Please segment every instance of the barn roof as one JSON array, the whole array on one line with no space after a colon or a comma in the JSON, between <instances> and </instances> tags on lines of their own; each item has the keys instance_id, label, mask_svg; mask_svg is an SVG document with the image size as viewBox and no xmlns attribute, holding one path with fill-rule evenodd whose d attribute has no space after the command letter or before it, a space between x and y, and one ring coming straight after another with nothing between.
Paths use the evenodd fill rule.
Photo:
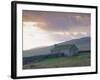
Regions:
<instances>
[{"instance_id":1,"label":"barn roof","mask_svg":"<svg viewBox=\"0 0 100 80\"><path fill-rule=\"evenodd\" d=\"M75 45L73 44L65 44L63 45L55 45L55 47L51 50L55 51L62 50L69 49L74 46L75 48Z\"/></svg>"}]
</instances>

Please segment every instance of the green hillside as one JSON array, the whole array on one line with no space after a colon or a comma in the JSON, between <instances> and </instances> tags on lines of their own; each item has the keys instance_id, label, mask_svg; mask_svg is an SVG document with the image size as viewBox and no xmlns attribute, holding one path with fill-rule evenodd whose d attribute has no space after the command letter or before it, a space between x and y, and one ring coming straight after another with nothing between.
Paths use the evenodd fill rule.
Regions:
<instances>
[{"instance_id":1,"label":"green hillside","mask_svg":"<svg viewBox=\"0 0 100 80\"><path fill-rule=\"evenodd\" d=\"M73 67L86 66L90 66L90 52L81 52L83 53L79 53L78 55L68 57L64 56L61 57L51 56L41 61L35 63L27 64L23 66L23 69L32 69L45 68L52 68L65 67Z\"/></svg>"}]
</instances>

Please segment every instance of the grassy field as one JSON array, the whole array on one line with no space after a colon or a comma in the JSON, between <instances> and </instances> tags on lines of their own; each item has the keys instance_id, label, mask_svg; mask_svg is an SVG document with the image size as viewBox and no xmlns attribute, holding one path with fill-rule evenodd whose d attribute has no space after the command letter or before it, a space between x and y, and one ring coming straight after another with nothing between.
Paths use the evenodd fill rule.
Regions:
<instances>
[{"instance_id":1,"label":"grassy field","mask_svg":"<svg viewBox=\"0 0 100 80\"><path fill-rule=\"evenodd\" d=\"M91 63L90 58L90 52L85 52L83 53L84 52L78 54L78 55L67 57L66 56L58 57L54 56L56 57L51 56L53 57L48 57L48 58L38 62L34 63L27 64L23 66L23 69L33 69L46 68L52 68L65 67L73 67L86 66L90 66L90 61Z\"/></svg>"}]
</instances>

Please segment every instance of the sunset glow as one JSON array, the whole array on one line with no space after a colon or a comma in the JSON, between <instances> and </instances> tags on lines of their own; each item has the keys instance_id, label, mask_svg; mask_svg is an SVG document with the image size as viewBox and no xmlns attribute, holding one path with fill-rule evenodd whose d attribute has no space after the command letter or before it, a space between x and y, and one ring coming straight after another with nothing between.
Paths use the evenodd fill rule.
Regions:
<instances>
[{"instance_id":1,"label":"sunset glow","mask_svg":"<svg viewBox=\"0 0 100 80\"><path fill-rule=\"evenodd\" d=\"M56 42L57 41L52 40L52 38L50 38L50 34L49 36L48 32L42 30L42 29L36 26L39 25L35 22L24 22L23 25L24 26L23 31L23 40L24 38L23 43L23 49L25 50L38 47L51 45L52 44Z\"/></svg>"}]
</instances>

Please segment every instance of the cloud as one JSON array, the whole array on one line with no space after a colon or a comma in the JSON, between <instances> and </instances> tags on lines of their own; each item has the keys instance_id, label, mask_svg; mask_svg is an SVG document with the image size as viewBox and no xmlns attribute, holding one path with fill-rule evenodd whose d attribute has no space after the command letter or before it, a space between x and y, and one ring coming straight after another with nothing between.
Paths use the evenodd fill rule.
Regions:
<instances>
[{"instance_id":1,"label":"cloud","mask_svg":"<svg viewBox=\"0 0 100 80\"><path fill-rule=\"evenodd\" d=\"M23 13L23 21L35 22L42 23L37 25L40 25L37 27L39 27L46 30L51 31L62 31L69 30L77 28L77 29L84 26L86 30L87 29L91 29L89 28L91 23L90 22L91 19L90 18L91 15L88 13L78 13L64 12L54 12L40 11L30 11L24 10Z\"/></svg>"},{"instance_id":2,"label":"cloud","mask_svg":"<svg viewBox=\"0 0 100 80\"><path fill-rule=\"evenodd\" d=\"M23 10L23 35L24 39L23 37L24 43L24 49L26 49L42 46L53 44L57 42L61 42L66 41L77 38L83 37L90 36L91 28L91 14L87 13L79 13L63 12L55 12L39 11L33 11Z\"/></svg>"}]
</instances>

